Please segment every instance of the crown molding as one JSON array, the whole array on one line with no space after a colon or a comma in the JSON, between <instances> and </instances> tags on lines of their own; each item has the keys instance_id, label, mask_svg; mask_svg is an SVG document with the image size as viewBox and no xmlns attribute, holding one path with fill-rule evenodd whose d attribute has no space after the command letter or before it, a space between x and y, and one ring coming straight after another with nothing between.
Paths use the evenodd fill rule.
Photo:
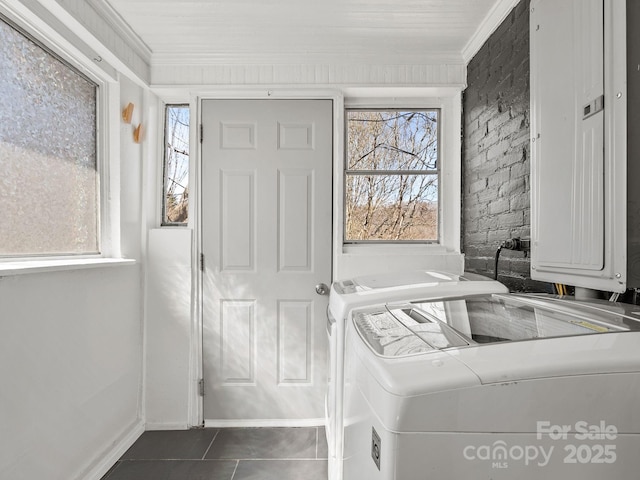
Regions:
<instances>
[{"instance_id":1,"label":"crown molding","mask_svg":"<svg viewBox=\"0 0 640 480\"><path fill-rule=\"evenodd\" d=\"M5 0L0 3L0 19L4 19L29 37L37 41L46 48L93 79L97 79L113 81L117 79L117 70L112 63L103 57L104 52L89 42L70 27L69 19L62 19L53 13L37 0Z\"/></svg>"},{"instance_id":2,"label":"crown molding","mask_svg":"<svg viewBox=\"0 0 640 480\"><path fill-rule=\"evenodd\" d=\"M505 19L513 9L521 0L498 0L491 9L462 50L462 58L467 65L492 34Z\"/></svg>"},{"instance_id":3,"label":"crown molding","mask_svg":"<svg viewBox=\"0 0 640 480\"><path fill-rule=\"evenodd\" d=\"M133 29L111 5L107 0L85 0L105 22L107 22L118 36L139 56L148 64L151 64L152 52L150 48Z\"/></svg>"}]
</instances>

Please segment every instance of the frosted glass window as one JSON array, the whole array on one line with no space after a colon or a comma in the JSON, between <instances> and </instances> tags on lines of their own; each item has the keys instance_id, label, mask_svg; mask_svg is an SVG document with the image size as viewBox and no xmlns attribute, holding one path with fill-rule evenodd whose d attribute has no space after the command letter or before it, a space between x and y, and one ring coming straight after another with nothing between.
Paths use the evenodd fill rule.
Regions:
<instances>
[{"instance_id":1,"label":"frosted glass window","mask_svg":"<svg viewBox=\"0 0 640 480\"><path fill-rule=\"evenodd\" d=\"M92 254L99 252L99 204L96 144L96 116L97 86L71 67L11 26L0 19L0 203L2 210L0 225L0 256Z\"/></svg>"}]
</instances>

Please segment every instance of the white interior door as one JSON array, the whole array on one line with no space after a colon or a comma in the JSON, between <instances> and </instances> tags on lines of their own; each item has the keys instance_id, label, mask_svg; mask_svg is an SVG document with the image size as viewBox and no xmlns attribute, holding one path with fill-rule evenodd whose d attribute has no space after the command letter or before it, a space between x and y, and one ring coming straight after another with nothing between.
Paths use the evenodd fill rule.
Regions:
<instances>
[{"instance_id":1,"label":"white interior door","mask_svg":"<svg viewBox=\"0 0 640 480\"><path fill-rule=\"evenodd\" d=\"M324 416L324 396L327 384L326 310L329 297L317 293L316 285L331 282L332 128L332 100L203 100L202 105L202 250L204 255L203 316L204 417L206 425L294 425L320 419Z\"/></svg>"}]
</instances>

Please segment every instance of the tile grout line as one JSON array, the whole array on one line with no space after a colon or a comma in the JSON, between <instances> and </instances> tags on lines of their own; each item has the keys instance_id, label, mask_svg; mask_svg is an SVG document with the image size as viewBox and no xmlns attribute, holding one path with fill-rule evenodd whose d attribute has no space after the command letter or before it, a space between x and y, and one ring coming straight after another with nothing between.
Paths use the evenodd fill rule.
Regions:
<instances>
[{"instance_id":1,"label":"tile grout line","mask_svg":"<svg viewBox=\"0 0 640 480\"><path fill-rule=\"evenodd\" d=\"M240 460L236 460L236 465L232 474L230 480L233 480L235 476L237 470L239 466Z\"/></svg>"},{"instance_id":2,"label":"tile grout line","mask_svg":"<svg viewBox=\"0 0 640 480\"><path fill-rule=\"evenodd\" d=\"M257 457L255 458L221 458L205 460L199 460L202 461L227 461L234 460L251 462L252 461L281 461L300 462L305 461L326 460L310 457L309 458L305 457L296 458L294 457Z\"/></svg>"},{"instance_id":3,"label":"tile grout line","mask_svg":"<svg viewBox=\"0 0 640 480\"><path fill-rule=\"evenodd\" d=\"M208 447L204 453L201 459L201 460L205 460L206 456L210 450L212 446L220 431L221 430L217 430L212 439Z\"/></svg>"}]
</instances>

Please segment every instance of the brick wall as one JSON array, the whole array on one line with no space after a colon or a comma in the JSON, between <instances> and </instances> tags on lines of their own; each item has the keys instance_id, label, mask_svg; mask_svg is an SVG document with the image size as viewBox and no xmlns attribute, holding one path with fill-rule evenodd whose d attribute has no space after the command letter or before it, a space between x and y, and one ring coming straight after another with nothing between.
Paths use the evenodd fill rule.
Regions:
<instances>
[{"instance_id":1,"label":"brick wall","mask_svg":"<svg viewBox=\"0 0 640 480\"><path fill-rule=\"evenodd\" d=\"M462 243L466 261L466 270L493 277L495 253L502 242L513 237L529 238L530 234L530 214L529 79L529 0L521 0L469 63L467 77L468 86L463 95L463 142ZM547 290L547 285L531 281L529 277L529 258L522 252L501 250L498 279L517 291Z\"/></svg>"}]
</instances>

